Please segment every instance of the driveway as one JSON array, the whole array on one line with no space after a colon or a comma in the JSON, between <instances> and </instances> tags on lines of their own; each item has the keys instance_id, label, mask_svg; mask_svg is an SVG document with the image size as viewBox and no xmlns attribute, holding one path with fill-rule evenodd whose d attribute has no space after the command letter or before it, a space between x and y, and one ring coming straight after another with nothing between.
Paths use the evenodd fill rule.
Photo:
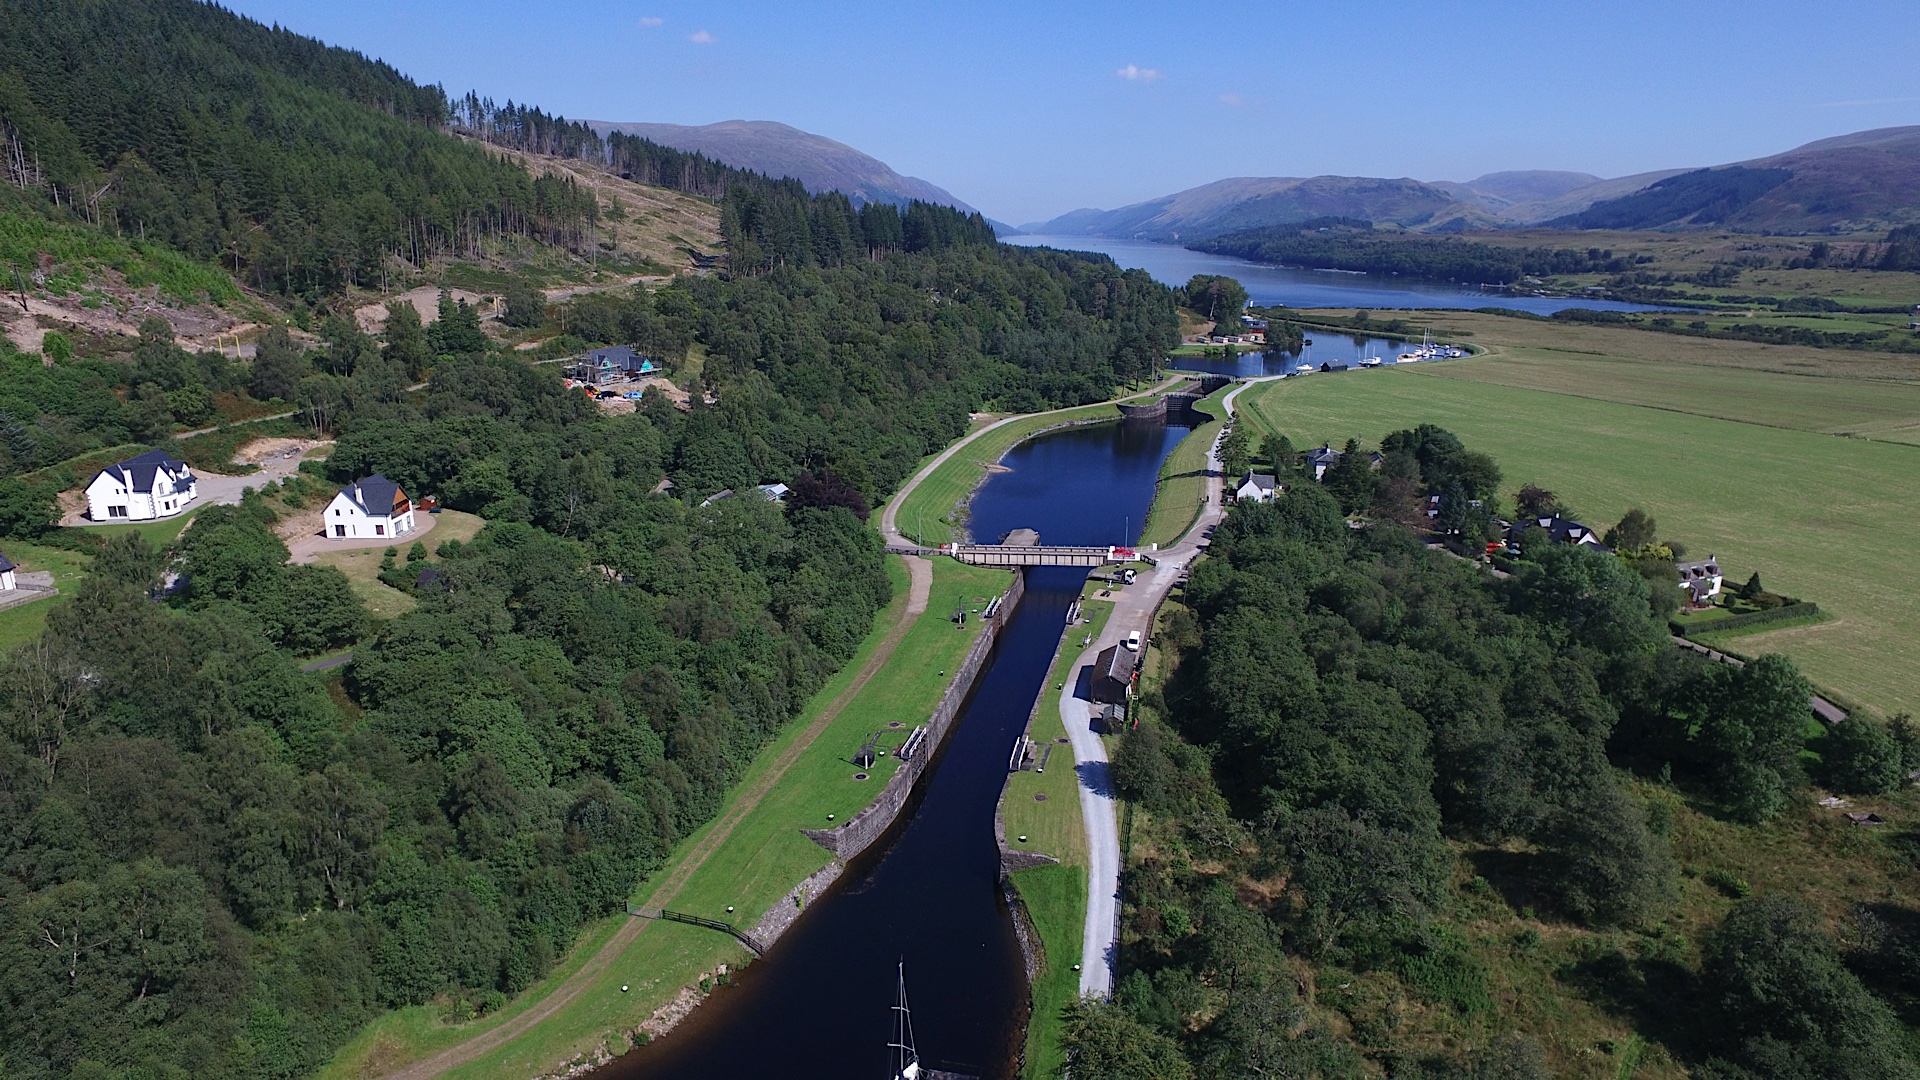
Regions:
<instances>
[{"instance_id":1,"label":"driveway","mask_svg":"<svg viewBox=\"0 0 1920 1080\"><path fill-rule=\"evenodd\" d=\"M270 481L276 482L295 473L304 454L305 449L291 449L259 461L260 471L246 476L235 476L195 470L197 497L184 512L191 512L205 506L238 504L247 488L259 488ZM61 526L86 526L100 524L127 524L123 521L96 522L86 516L86 507L83 495L78 507L64 514L60 522Z\"/></svg>"},{"instance_id":2,"label":"driveway","mask_svg":"<svg viewBox=\"0 0 1920 1080\"><path fill-rule=\"evenodd\" d=\"M420 540L432 531L438 520L437 515L416 509L414 529L399 536L358 539L333 539L326 536L317 525L287 540L290 564L313 563L324 552L376 548L398 547L404 548ZM315 515L310 521L317 523L323 520Z\"/></svg>"}]
</instances>

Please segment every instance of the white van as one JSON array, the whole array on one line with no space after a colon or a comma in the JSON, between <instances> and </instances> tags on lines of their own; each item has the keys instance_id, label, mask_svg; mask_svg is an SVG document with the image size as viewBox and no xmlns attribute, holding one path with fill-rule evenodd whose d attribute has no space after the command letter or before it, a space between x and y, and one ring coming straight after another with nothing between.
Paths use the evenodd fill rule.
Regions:
<instances>
[{"instance_id":1,"label":"white van","mask_svg":"<svg viewBox=\"0 0 1920 1080\"><path fill-rule=\"evenodd\" d=\"M1125 642L1125 646L1128 650L1138 652L1141 647L1141 640L1142 636L1140 630L1135 630L1130 632Z\"/></svg>"}]
</instances>

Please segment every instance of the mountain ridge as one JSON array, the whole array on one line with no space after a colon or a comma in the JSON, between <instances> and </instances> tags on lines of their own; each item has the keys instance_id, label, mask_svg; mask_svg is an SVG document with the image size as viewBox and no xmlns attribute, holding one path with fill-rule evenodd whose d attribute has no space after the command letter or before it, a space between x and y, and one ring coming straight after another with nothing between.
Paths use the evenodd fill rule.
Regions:
<instances>
[{"instance_id":1,"label":"mountain ridge","mask_svg":"<svg viewBox=\"0 0 1920 1080\"><path fill-rule=\"evenodd\" d=\"M1660 170L1607 179L1569 171L1523 170L1490 173L1466 182L1344 176L1227 178L1111 210L1084 208L1020 227L1024 232L1177 241L1207 239L1243 230L1330 217L1356 218L1425 233L1526 227L1656 229L1719 227L1762 233L1806 234L1878 230L1920 221L1920 126L1866 130L1817 140L1777 154L1711 166Z\"/></svg>"},{"instance_id":2,"label":"mountain ridge","mask_svg":"<svg viewBox=\"0 0 1920 1080\"><path fill-rule=\"evenodd\" d=\"M581 122L603 136L614 131L638 136L675 149L700 153L729 166L761 172L774 177L788 176L800 181L811 194L837 189L855 203L880 202L903 205L915 200L953 207L972 214L976 209L930 181L902 174L876 158L839 141L772 120L729 120L701 126L649 122L589 120Z\"/></svg>"}]
</instances>

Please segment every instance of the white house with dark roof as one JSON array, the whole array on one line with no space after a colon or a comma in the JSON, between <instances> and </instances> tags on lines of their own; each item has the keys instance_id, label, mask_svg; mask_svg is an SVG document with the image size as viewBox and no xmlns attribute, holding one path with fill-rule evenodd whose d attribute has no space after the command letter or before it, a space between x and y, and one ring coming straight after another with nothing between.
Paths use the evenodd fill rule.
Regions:
<instances>
[{"instance_id":1,"label":"white house with dark roof","mask_svg":"<svg viewBox=\"0 0 1920 1080\"><path fill-rule=\"evenodd\" d=\"M86 487L89 518L96 522L117 522L151 520L178 515L197 498L197 480L186 464L159 450L153 450L101 469Z\"/></svg>"},{"instance_id":2,"label":"white house with dark roof","mask_svg":"<svg viewBox=\"0 0 1920 1080\"><path fill-rule=\"evenodd\" d=\"M18 586L16 575L17 567L4 553L0 553L0 591L8 591L15 590Z\"/></svg>"},{"instance_id":3,"label":"white house with dark roof","mask_svg":"<svg viewBox=\"0 0 1920 1080\"><path fill-rule=\"evenodd\" d=\"M1687 590L1689 601L1695 604L1705 604L1722 591L1724 577L1715 556L1710 554L1706 560L1676 563L1680 588Z\"/></svg>"},{"instance_id":4,"label":"white house with dark roof","mask_svg":"<svg viewBox=\"0 0 1920 1080\"><path fill-rule=\"evenodd\" d=\"M1332 450L1330 444L1306 451L1303 457L1305 471L1316 481L1322 480L1326 472L1336 464L1342 455L1342 451Z\"/></svg>"},{"instance_id":5,"label":"white house with dark roof","mask_svg":"<svg viewBox=\"0 0 1920 1080\"><path fill-rule=\"evenodd\" d=\"M414 532L415 512L412 502L398 484L377 473L345 486L325 509L322 530L327 538L341 540L395 538Z\"/></svg>"},{"instance_id":6,"label":"white house with dark roof","mask_svg":"<svg viewBox=\"0 0 1920 1080\"><path fill-rule=\"evenodd\" d=\"M1281 489L1275 476L1254 473L1250 470L1234 490L1235 500L1243 502L1264 502L1271 501Z\"/></svg>"}]
</instances>

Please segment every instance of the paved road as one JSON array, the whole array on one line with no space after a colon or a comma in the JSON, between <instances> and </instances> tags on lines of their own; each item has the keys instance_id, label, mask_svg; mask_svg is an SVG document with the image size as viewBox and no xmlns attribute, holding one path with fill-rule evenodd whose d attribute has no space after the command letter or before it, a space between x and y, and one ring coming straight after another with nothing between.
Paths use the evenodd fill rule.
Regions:
<instances>
[{"instance_id":1,"label":"paved road","mask_svg":"<svg viewBox=\"0 0 1920 1080\"><path fill-rule=\"evenodd\" d=\"M1081 782L1079 792L1089 854L1088 908L1083 927L1080 993L1109 997L1113 985L1120 927L1120 852L1117 805L1112 791L1106 746L1092 728L1093 702L1069 692L1060 698L1060 715L1072 745ZM1099 652L1123 641L1132 630L1139 630L1144 638L1150 633L1152 616L1164 598L1203 550L1204 533L1224 516L1223 498L1225 486L1217 439L1208 451L1207 498L1194 524L1179 540L1155 554L1159 565L1114 595L1115 609L1099 639L1084 649L1070 670L1070 685L1078 687L1080 669L1093 663ZM1221 399L1228 416L1232 417L1238 395L1252 382L1272 381L1273 375L1237 386Z\"/></svg>"}]
</instances>

